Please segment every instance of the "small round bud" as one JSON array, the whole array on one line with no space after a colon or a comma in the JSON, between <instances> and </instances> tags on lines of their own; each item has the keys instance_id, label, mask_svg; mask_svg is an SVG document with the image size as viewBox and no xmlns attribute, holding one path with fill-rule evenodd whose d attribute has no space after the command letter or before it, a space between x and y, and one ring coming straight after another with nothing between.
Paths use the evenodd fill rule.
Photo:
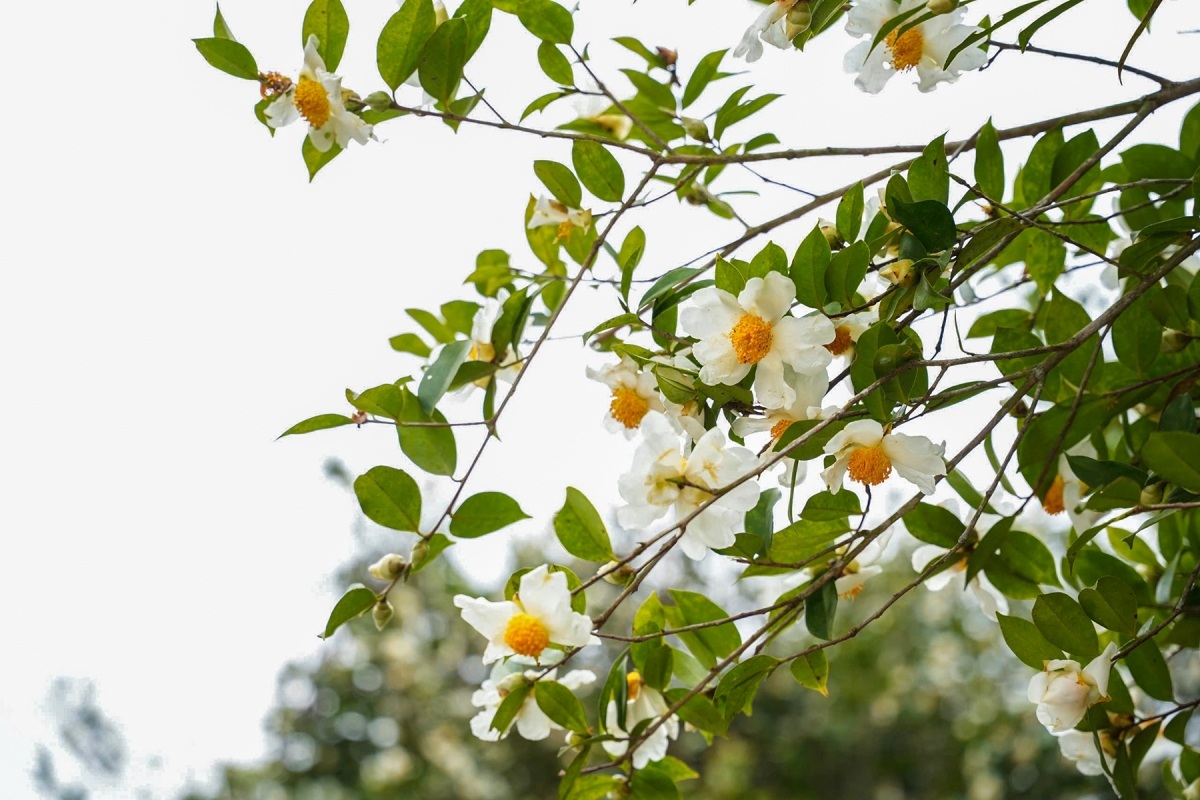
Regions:
<instances>
[{"instance_id":1,"label":"small round bud","mask_svg":"<svg viewBox=\"0 0 1200 800\"><path fill-rule=\"evenodd\" d=\"M602 567L599 572L605 582L618 586L626 586L632 579L636 573L636 570L626 564L619 564L615 561L610 561Z\"/></svg>"},{"instance_id":2,"label":"small round bud","mask_svg":"<svg viewBox=\"0 0 1200 800\"><path fill-rule=\"evenodd\" d=\"M381 599L375 605L372 611L372 615L374 623L378 631L382 631L387 625L393 615L394 610L390 603L385 599Z\"/></svg>"},{"instance_id":3,"label":"small round bud","mask_svg":"<svg viewBox=\"0 0 1200 800\"><path fill-rule=\"evenodd\" d=\"M449 19L448 13L442 1L440 0L434 0L435 20L435 27L439 27Z\"/></svg>"},{"instance_id":4,"label":"small round bud","mask_svg":"<svg viewBox=\"0 0 1200 800\"><path fill-rule=\"evenodd\" d=\"M566 744L569 746L575 746L584 741L586 737L572 731L569 731L566 737Z\"/></svg>"},{"instance_id":5,"label":"small round bud","mask_svg":"<svg viewBox=\"0 0 1200 800\"><path fill-rule=\"evenodd\" d=\"M420 566L428 555L429 549L427 541L422 539L414 545L410 554L410 560L414 568Z\"/></svg>"},{"instance_id":6,"label":"small round bud","mask_svg":"<svg viewBox=\"0 0 1200 800\"><path fill-rule=\"evenodd\" d=\"M1161 348L1161 352L1168 354L1178 353L1187 347L1190 342L1192 337L1185 333L1175 330L1165 330L1162 335Z\"/></svg>"},{"instance_id":7,"label":"small round bud","mask_svg":"<svg viewBox=\"0 0 1200 800\"><path fill-rule=\"evenodd\" d=\"M838 231L834 223L822 218L818 220L818 227L832 250L840 250L845 246L846 242Z\"/></svg>"},{"instance_id":8,"label":"small round bud","mask_svg":"<svg viewBox=\"0 0 1200 800\"><path fill-rule=\"evenodd\" d=\"M397 554L389 554L384 556L368 568L369 573L378 580L385 581L391 581L399 577L406 563L405 559L401 556Z\"/></svg>"},{"instance_id":9,"label":"small round bud","mask_svg":"<svg viewBox=\"0 0 1200 800\"><path fill-rule=\"evenodd\" d=\"M1163 481L1158 481L1143 488L1141 492L1139 501L1140 505L1145 506L1155 505L1161 502L1163 498L1165 485Z\"/></svg>"},{"instance_id":10,"label":"small round bud","mask_svg":"<svg viewBox=\"0 0 1200 800\"><path fill-rule=\"evenodd\" d=\"M368 95L365 99L365 103L372 109L376 111L383 111L389 109L392 103L392 98L387 92L381 91L376 91Z\"/></svg>"},{"instance_id":11,"label":"small round bud","mask_svg":"<svg viewBox=\"0 0 1200 800\"><path fill-rule=\"evenodd\" d=\"M806 30L810 27L812 19L812 11L809 3L803 0L797 2L787 14L787 22L789 27L788 34L793 37Z\"/></svg>"},{"instance_id":12,"label":"small round bud","mask_svg":"<svg viewBox=\"0 0 1200 800\"><path fill-rule=\"evenodd\" d=\"M680 121L686 133L694 139L705 143L709 142L711 138L706 124L703 120L689 117L680 117Z\"/></svg>"},{"instance_id":13,"label":"small round bud","mask_svg":"<svg viewBox=\"0 0 1200 800\"><path fill-rule=\"evenodd\" d=\"M958 4L958 0L930 0L927 4L927 9L931 12L938 15L948 14L957 8Z\"/></svg>"}]
</instances>

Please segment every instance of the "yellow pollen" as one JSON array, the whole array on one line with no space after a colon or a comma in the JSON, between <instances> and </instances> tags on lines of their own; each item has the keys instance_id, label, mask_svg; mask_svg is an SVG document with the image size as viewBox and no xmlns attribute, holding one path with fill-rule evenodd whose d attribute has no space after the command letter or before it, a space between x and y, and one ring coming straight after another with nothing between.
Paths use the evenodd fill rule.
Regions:
<instances>
[{"instance_id":1,"label":"yellow pollen","mask_svg":"<svg viewBox=\"0 0 1200 800\"><path fill-rule=\"evenodd\" d=\"M1065 510L1063 494L1064 490L1064 481L1061 475L1056 475L1054 481L1044 497L1043 507L1046 512L1051 515L1056 515L1061 513Z\"/></svg>"},{"instance_id":2,"label":"yellow pollen","mask_svg":"<svg viewBox=\"0 0 1200 800\"><path fill-rule=\"evenodd\" d=\"M878 485L886 481L892 471L892 464L879 445L872 447L863 447L856 449L850 454L848 464L848 472L851 480L869 486Z\"/></svg>"},{"instance_id":3,"label":"yellow pollen","mask_svg":"<svg viewBox=\"0 0 1200 800\"><path fill-rule=\"evenodd\" d=\"M924 43L923 36L918 28L915 27L905 32L902 36L897 37L898 30L891 31L886 38L886 44L892 54L892 62L894 69L898 72L910 70L917 66L923 57Z\"/></svg>"},{"instance_id":4,"label":"yellow pollen","mask_svg":"<svg viewBox=\"0 0 1200 800\"><path fill-rule=\"evenodd\" d=\"M555 241L563 240L570 241L572 230L575 226L569 219L559 224L557 228L557 233Z\"/></svg>"},{"instance_id":5,"label":"yellow pollen","mask_svg":"<svg viewBox=\"0 0 1200 800\"><path fill-rule=\"evenodd\" d=\"M302 77L296 86L293 101L295 106L312 127L319 128L327 123L331 115L331 107L325 88L318 82L309 78Z\"/></svg>"},{"instance_id":6,"label":"yellow pollen","mask_svg":"<svg viewBox=\"0 0 1200 800\"><path fill-rule=\"evenodd\" d=\"M538 657L549 644L549 635L543 624L535 618L525 613L518 613L510 619L505 630L504 642L518 654L530 657Z\"/></svg>"},{"instance_id":7,"label":"yellow pollen","mask_svg":"<svg viewBox=\"0 0 1200 800\"><path fill-rule=\"evenodd\" d=\"M620 387L613 391L610 412L613 418L629 429L636 429L649 409L648 403L633 389L626 387Z\"/></svg>"},{"instance_id":8,"label":"yellow pollen","mask_svg":"<svg viewBox=\"0 0 1200 800\"><path fill-rule=\"evenodd\" d=\"M770 435L773 442L780 439L793 422L794 420L782 419L773 426L770 430Z\"/></svg>"},{"instance_id":9,"label":"yellow pollen","mask_svg":"<svg viewBox=\"0 0 1200 800\"><path fill-rule=\"evenodd\" d=\"M863 591L865 585L860 583L852 588L839 594L839 598L853 600Z\"/></svg>"},{"instance_id":10,"label":"yellow pollen","mask_svg":"<svg viewBox=\"0 0 1200 800\"><path fill-rule=\"evenodd\" d=\"M733 347L740 363L745 364L755 364L762 360L770 351L773 338L772 326L757 315L745 314L736 323L729 335Z\"/></svg>"},{"instance_id":11,"label":"yellow pollen","mask_svg":"<svg viewBox=\"0 0 1200 800\"><path fill-rule=\"evenodd\" d=\"M835 356L839 356L846 352L853 344L851 333L848 327L843 325L835 328L835 339L824 347Z\"/></svg>"},{"instance_id":12,"label":"yellow pollen","mask_svg":"<svg viewBox=\"0 0 1200 800\"><path fill-rule=\"evenodd\" d=\"M645 683L639 672L633 671L627 674L628 700L636 700L640 693L641 688Z\"/></svg>"}]
</instances>

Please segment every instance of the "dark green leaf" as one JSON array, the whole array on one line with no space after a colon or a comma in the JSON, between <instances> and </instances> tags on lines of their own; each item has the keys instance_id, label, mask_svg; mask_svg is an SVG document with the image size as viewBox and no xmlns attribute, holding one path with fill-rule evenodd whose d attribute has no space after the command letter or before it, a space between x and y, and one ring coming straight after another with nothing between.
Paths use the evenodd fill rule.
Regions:
<instances>
[{"instance_id":1,"label":"dark green leaf","mask_svg":"<svg viewBox=\"0 0 1200 800\"><path fill-rule=\"evenodd\" d=\"M585 711L581 703L571 690L556 681L540 680L535 685L535 700L542 712L554 722L566 729L585 736L590 732Z\"/></svg>"},{"instance_id":2,"label":"dark green leaf","mask_svg":"<svg viewBox=\"0 0 1200 800\"><path fill-rule=\"evenodd\" d=\"M560 44L570 44L573 33L573 18L568 10L552 0L519 0L516 13L523 26L535 36L544 41Z\"/></svg>"},{"instance_id":3,"label":"dark green leaf","mask_svg":"<svg viewBox=\"0 0 1200 800\"><path fill-rule=\"evenodd\" d=\"M302 30L302 47L306 46L310 35L315 35L318 40L317 50L329 72L336 72L344 51L349 29L349 20L341 0L313 0L305 13Z\"/></svg>"},{"instance_id":4,"label":"dark green leaf","mask_svg":"<svg viewBox=\"0 0 1200 800\"><path fill-rule=\"evenodd\" d=\"M614 559L611 543L604 523L596 509L583 493L572 487L567 487L565 504L554 517L554 529L560 542L569 553L584 560L603 563Z\"/></svg>"},{"instance_id":5,"label":"dark green leaf","mask_svg":"<svg viewBox=\"0 0 1200 800\"><path fill-rule=\"evenodd\" d=\"M898 198L889 198L888 211L894 219L905 226L931 253L952 248L958 239L953 216L949 209L943 204L935 200L926 200L912 203L908 203Z\"/></svg>"},{"instance_id":6,"label":"dark green leaf","mask_svg":"<svg viewBox=\"0 0 1200 800\"><path fill-rule=\"evenodd\" d=\"M512 724L529 694L534 688L534 684L523 681L512 687L501 703L491 723L490 728L499 731L503 734Z\"/></svg>"},{"instance_id":7,"label":"dark green leaf","mask_svg":"<svg viewBox=\"0 0 1200 800\"><path fill-rule=\"evenodd\" d=\"M193 40L199 52L210 65L232 76L247 80L257 81L259 73L255 60L249 50L243 45L232 39L215 37L213 38L202 38Z\"/></svg>"},{"instance_id":8,"label":"dark green leaf","mask_svg":"<svg viewBox=\"0 0 1200 800\"><path fill-rule=\"evenodd\" d=\"M727 50L718 50L704 56L697 65L688 81L683 94L682 104L685 108L697 99L709 83L716 78L720 63Z\"/></svg>"},{"instance_id":9,"label":"dark green leaf","mask_svg":"<svg viewBox=\"0 0 1200 800\"><path fill-rule=\"evenodd\" d=\"M574 142L572 149L572 160L575 170L583 184L591 193L601 200L611 202L621 202L624 190L624 176L618 160L602 145L593 141L580 139ZM543 1L560 8L549 0Z\"/></svg>"},{"instance_id":10,"label":"dark green leaf","mask_svg":"<svg viewBox=\"0 0 1200 800\"><path fill-rule=\"evenodd\" d=\"M471 340L459 340L446 345L433 363L425 371L418 386L418 396L422 408L427 414L431 413L450 386L459 368L466 359L472 345Z\"/></svg>"},{"instance_id":11,"label":"dark green leaf","mask_svg":"<svg viewBox=\"0 0 1200 800\"><path fill-rule=\"evenodd\" d=\"M537 176L556 199L560 202L572 208L579 208L582 204L582 191L578 181L568 167L557 162L545 160L534 161L534 171Z\"/></svg>"},{"instance_id":12,"label":"dark green leaf","mask_svg":"<svg viewBox=\"0 0 1200 800\"><path fill-rule=\"evenodd\" d=\"M1036 599L1032 612L1033 621L1046 640L1074 655L1090 660L1099 654L1100 650L1097 636L1091 620L1077 602L1068 595L1056 592L1041 595Z\"/></svg>"},{"instance_id":13,"label":"dark green leaf","mask_svg":"<svg viewBox=\"0 0 1200 800\"><path fill-rule=\"evenodd\" d=\"M385 466L376 466L354 480L354 490L364 514L373 521L385 527L401 531L419 532L422 502L419 488L415 480L404 471Z\"/></svg>"},{"instance_id":14,"label":"dark green leaf","mask_svg":"<svg viewBox=\"0 0 1200 800\"><path fill-rule=\"evenodd\" d=\"M567 57L559 50L558 46L548 41L543 41L538 48L537 54L539 65L544 73L552 80L561 85L570 86L574 84L573 70Z\"/></svg>"},{"instance_id":15,"label":"dark green leaf","mask_svg":"<svg viewBox=\"0 0 1200 800\"><path fill-rule=\"evenodd\" d=\"M1156 431L1149 436L1141 451L1142 460L1147 466L1164 479L1193 493L1200 493L1200 435L1178 431Z\"/></svg>"},{"instance_id":16,"label":"dark green leaf","mask_svg":"<svg viewBox=\"0 0 1200 800\"><path fill-rule=\"evenodd\" d=\"M949 549L955 546L965 530L965 526L954 513L943 507L923 502L904 515L903 520L908 531L918 540Z\"/></svg>"},{"instance_id":17,"label":"dark green leaf","mask_svg":"<svg viewBox=\"0 0 1200 800\"><path fill-rule=\"evenodd\" d=\"M834 494L827 491L809 497L800 515L801 519L816 522L825 522L837 520L843 520L850 515L860 515L862 512L858 496L852 492L841 492Z\"/></svg>"},{"instance_id":18,"label":"dark green leaf","mask_svg":"<svg viewBox=\"0 0 1200 800\"><path fill-rule=\"evenodd\" d=\"M456 95L466 60L466 50L469 31L463 18L452 18L438 27L426 43L418 60L418 75L422 88L445 106L449 105Z\"/></svg>"},{"instance_id":19,"label":"dark green leaf","mask_svg":"<svg viewBox=\"0 0 1200 800\"><path fill-rule=\"evenodd\" d=\"M1165 701L1174 701L1171 673L1155 641L1151 639L1144 642L1124 657L1124 661L1138 685L1146 694L1155 699Z\"/></svg>"},{"instance_id":20,"label":"dark green leaf","mask_svg":"<svg viewBox=\"0 0 1200 800\"><path fill-rule=\"evenodd\" d=\"M1044 669L1045 661L1064 658L1063 653L1048 641L1033 623L1018 617L997 614L1001 632L1009 648L1022 662L1035 669L1040 670Z\"/></svg>"},{"instance_id":21,"label":"dark green leaf","mask_svg":"<svg viewBox=\"0 0 1200 800\"><path fill-rule=\"evenodd\" d=\"M1134 636L1138 631L1137 609L1137 599L1132 589L1124 581L1112 576L1103 576L1097 583L1095 588L1084 588L1079 595L1079 603L1089 617L1108 629Z\"/></svg>"},{"instance_id":22,"label":"dark green leaf","mask_svg":"<svg viewBox=\"0 0 1200 800\"><path fill-rule=\"evenodd\" d=\"M814 227L812 231L799 245L792 261L790 275L796 287L798 301L811 308L822 309L827 302L826 275L831 259L831 250L827 240L819 227Z\"/></svg>"},{"instance_id":23,"label":"dark green leaf","mask_svg":"<svg viewBox=\"0 0 1200 800\"><path fill-rule=\"evenodd\" d=\"M377 44L377 64L380 74L386 85L394 91L410 77L417 68L422 50L434 32L436 25L434 9L431 0L405 0L400 9L392 15L381 31Z\"/></svg>"},{"instance_id":24,"label":"dark green leaf","mask_svg":"<svg viewBox=\"0 0 1200 800\"><path fill-rule=\"evenodd\" d=\"M1003 198L1005 183L1004 160L995 129L990 118L981 129L976 141L974 175L976 183L987 197L1000 202Z\"/></svg>"},{"instance_id":25,"label":"dark green leaf","mask_svg":"<svg viewBox=\"0 0 1200 800\"><path fill-rule=\"evenodd\" d=\"M710 669L716 665L718 659L728 657L741 643L741 637L733 623L729 622L719 625L679 634L681 638L702 665ZM729 616L722 608L701 594L672 588L670 593L686 626L723 619Z\"/></svg>"},{"instance_id":26,"label":"dark green leaf","mask_svg":"<svg viewBox=\"0 0 1200 800\"><path fill-rule=\"evenodd\" d=\"M832 638L832 632L838 601L838 596L835 581L831 580L824 584L808 598L805 604L805 615L806 625L810 633L817 638L828 641Z\"/></svg>"},{"instance_id":27,"label":"dark green leaf","mask_svg":"<svg viewBox=\"0 0 1200 800\"><path fill-rule=\"evenodd\" d=\"M805 656L798 657L792 661L790 667L792 675L801 685L818 692L825 696L829 696L827 687L829 671L827 658L823 650L816 650Z\"/></svg>"},{"instance_id":28,"label":"dark green leaf","mask_svg":"<svg viewBox=\"0 0 1200 800\"><path fill-rule=\"evenodd\" d=\"M378 599L375 592L359 584L353 584L333 608L321 638L328 639L343 624L363 614L374 606Z\"/></svg>"},{"instance_id":29,"label":"dark green leaf","mask_svg":"<svg viewBox=\"0 0 1200 800\"><path fill-rule=\"evenodd\" d=\"M846 242L852 242L857 238L862 226L862 218L864 211L864 190L861 182L843 195L838 206L836 216L836 224L838 232Z\"/></svg>"}]
</instances>

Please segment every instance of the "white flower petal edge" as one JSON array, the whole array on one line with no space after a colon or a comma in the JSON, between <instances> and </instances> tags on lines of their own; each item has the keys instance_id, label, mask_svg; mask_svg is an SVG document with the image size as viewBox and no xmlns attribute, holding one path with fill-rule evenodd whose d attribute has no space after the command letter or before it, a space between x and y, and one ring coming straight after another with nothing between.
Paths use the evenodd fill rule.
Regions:
<instances>
[{"instance_id":1,"label":"white flower petal edge","mask_svg":"<svg viewBox=\"0 0 1200 800\"><path fill-rule=\"evenodd\" d=\"M1062 757L1067 760L1073 762L1080 773L1087 776L1099 776L1105 774L1104 766L1101 761L1101 753L1097 750L1092 733L1070 730L1057 737ZM1110 753L1104 752L1104 761L1108 763L1111 768L1114 762ZM1106 735L1101 734L1101 741L1102 747L1110 744Z\"/></svg>"},{"instance_id":2,"label":"white flower petal edge","mask_svg":"<svg viewBox=\"0 0 1200 800\"><path fill-rule=\"evenodd\" d=\"M938 591L952 585L959 591L969 588L979 604L982 611L989 620L997 622L997 613L1006 614L1010 611L1006 598L990 582L981 571L975 576L968 587L963 585L967 563L963 558L930 577L924 584L928 590ZM932 544L926 544L913 551L912 564L914 571L921 573L935 560L942 557L949 550Z\"/></svg>"},{"instance_id":3,"label":"white flower petal edge","mask_svg":"<svg viewBox=\"0 0 1200 800\"><path fill-rule=\"evenodd\" d=\"M658 718L666 714L669 708L661 693L641 682L639 677L633 681L639 688L627 702L626 715L626 728L632 731L643 720ZM651 762L658 761L666 756L670 740L677 739L679 727L678 719L671 715L634 752L632 759L634 769L641 769ZM606 710L605 728L616 739L602 742L602 748L615 759L625 755L628 748L628 732L619 726L616 702L611 700Z\"/></svg>"},{"instance_id":4,"label":"white flower petal edge","mask_svg":"<svg viewBox=\"0 0 1200 800\"><path fill-rule=\"evenodd\" d=\"M1110 643L1102 653L1081 669L1079 663L1073 660L1051 660L1046 662L1045 669L1032 677L1028 688L1027 699L1037 705L1036 717L1051 733L1062 733L1073 729L1083 718L1088 708L1109 699L1107 689L1112 657L1117 651L1116 644Z\"/></svg>"},{"instance_id":5,"label":"white flower petal edge","mask_svg":"<svg viewBox=\"0 0 1200 800\"><path fill-rule=\"evenodd\" d=\"M471 719L470 728L475 736L484 741L497 741L508 736L512 727L502 733L490 726L505 696L519 681L535 681L541 674L537 671L529 670L522 675L518 673L507 677L498 683L492 680L485 680L480 689L473 693L471 703L482 710ZM534 741L547 738L552 730L562 730L561 726L549 719L536 703L532 690L524 700L515 719L515 727L523 738ZM594 682L597 676L589 670L573 670L557 682L573 691ZM542 679L556 681L556 670L549 670Z\"/></svg>"},{"instance_id":6,"label":"white flower petal edge","mask_svg":"<svg viewBox=\"0 0 1200 800\"><path fill-rule=\"evenodd\" d=\"M277 97L264 111L269 127L278 128L291 124L301 117L303 110L297 103L297 93L303 91L307 97L310 90L300 88L301 83L311 82L323 90L323 100L316 100L324 119L310 120L309 139L313 146L322 153L329 151L335 144L344 149L352 140L365 145L372 137L372 126L346 109L342 94L341 78L327 71L323 60L318 52L319 40L315 34L309 36L305 46L304 62L297 85ZM313 125L312 121L319 121L320 125Z\"/></svg>"},{"instance_id":7,"label":"white flower petal edge","mask_svg":"<svg viewBox=\"0 0 1200 800\"><path fill-rule=\"evenodd\" d=\"M620 362L604 366L600 369L586 368L586 374L589 379L605 384L612 391L612 399L603 421L606 431L623 434L626 439L632 439L637 433L641 421L649 411L665 411L665 406L659 395L656 378L652 372L639 370L637 363L628 356L623 356Z\"/></svg>"}]
</instances>

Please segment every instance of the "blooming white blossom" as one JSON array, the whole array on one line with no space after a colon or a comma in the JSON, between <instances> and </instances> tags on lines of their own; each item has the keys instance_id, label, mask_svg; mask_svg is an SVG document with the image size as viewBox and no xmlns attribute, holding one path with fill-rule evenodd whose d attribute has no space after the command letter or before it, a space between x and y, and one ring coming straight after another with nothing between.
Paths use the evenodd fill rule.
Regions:
<instances>
[{"instance_id":1,"label":"blooming white blossom","mask_svg":"<svg viewBox=\"0 0 1200 800\"><path fill-rule=\"evenodd\" d=\"M762 41L780 49L787 49L791 47L792 39L808 27L808 21L801 18L805 15L794 15L790 13L798 5L797 0L775 0L767 5L751 25L747 28L733 53L734 58L744 58L748 62L752 63L760 59L763 53ZM800 2L800 6L807 10L807 2ZM805 24L796 24L801 21ZM807 15L811 19L811 14Z\"/></svg>"},{"instance_id":2,"label":"blooming white blossom","mask_svg":"<svg viewBox=\"0 0 1200 800\"><path fill-rule=\"evenodd\" d=\"M1046 662L1044 670L1033 676L1028 687L1028 700L1037 704L1036 717L1051 733L1062 733L1073 729L1083 718L1090 707L1110 699L1107 691L1112 657L1117 651L1116 645L1110 642L1103 652L1083 668L1074 660L1050 660Z\"/></svg>"},{"instance_id":3,"label":"blooming white blossom","mask_svg":"<svg viewBox=\"0 0 1200 800\"><path fill-rule=\"evenodd\" d=\"M1057 736L1062 757L1067 760L1073 762L1080 773L1087 776L1097 776L1106 774L1101 759L1101 754L1096 747L1092 732L1069 730ZM1104 761L1108 763L1110 770L1114 764L1115 754L1115 746L1110 737L1104 732L1099 732L1101 746L1104 750Z\"/></svg>"},{"instance_id":4,"label":"blooming white blossom","mask_svg":"<svg viewBox=\"0 0 1200 800\"><path fill-rule=\"evenodd\" d=\"M712 498L712 491L727 485L751 471L758 464L755 456L745 448L727 446L724 434L718 429L707 431L691 449L681 446L679 434L663 413L648 412L641 425L642 441L635 452L631 471L619 478L618 489L626 504L618 509L618 521L625 527L644 528L673 509L677 520L686 517ZM687 556L698 560L704 558L710 548L724 548L732 545L745 513L756 505L759 491L755 481L746 481L722 496L687 523L680 545Z\"/></svg>"},{"instance_id":5,"label":"blooming white blossom","mask_svg":"<svg viewBox=\"0 0 1200 800\"><path fill-rule=\"evenodd\" d=\"M462 610L463 619L489 640L483 658L484 665L517 654L540 661L543 652L552 644L568 647L581 647L599 643L599 639L591 634L592 622L587 616L573 611L565 573L560 571L550 572L547 565L542 565L521 576L518 591L511 601L494 602L461 594L454 597L454 605Z\"/></svg>"},{"instance_id":6,"label":"blooming white blossom","mask_svg":"<svg viewBox=\"0 0 1200 800\"><path fill-rule=\"evenodd\" d=\"M633 122L629 116L616 110L609 98L602 94L596 82L589 75L577 81L577 86L581 91L574 96L572 103L578 119L598 125L616 140L624 140L632 130Z\"/></svg>"},{"instance_id":7,"label":"blooming white blossom","mask_svg":"<svg viewBox=\"0 0 1200 800\"><path fill-rule=\"evenodd\" d=\"M623 356L620 362L608 365L600 369L586 368L586 374L589 379L603 383L610 388L612 399L604 419L604 427L611 432L620 432L628 439L632 439L648 411L664 411L664 405L658 394L656 378L652 372L639 370L637 363L628 356Z\"/></svg>"},{"instance_id":8,"label":"blooming white blossom","mask_svg":"<svg viewBox=\"0 0 1200 800\"><path fill-rule=\"evenodd\" d=\"M763 431L769 431L771 445L777 442L794 422L823 418L839 411L836 406L821 407L821 403L828 390L828 376L823 371L811 374L798 374L785 367L785 379L795 392L795 400L790 404L778 409L771 410L763 417L740 417L733 422L732 431L742 439ZM787 487L804 482L807 472L807 466L805 462L789 458L784 461L785 466L779 475L780 485ZM773 452L767 449L760 458L766 460L772 457Z\"/></svg>"},{"instance_id":9,"label":"blooming white blossom","mask_svg":"<svg viewBox=\"0 0 1200 800\"><path fill-rule=\"evenodd\" d=\"M473 317L470 336L471 347L465 360L491 362L497 357L495 347L492 343L492 335L494 327L502 312L502 304L496 298L485 298L483 303ZM520 371L517 355L512 348L509 348L500 367L494 373L465 384L450 394L454 400L460 401L468 397L478 388L486 389L493 377L510 384ZM435 362L441 350L430 355L430 363Z\"/></svg>"},{"instance_id":10,"label":"blooming white blossom","mask_svg":"<svg viewBox=\"0 0 1200 800\"><path fill-rule=\"evenodd\" d=\"M890 527L865 546L858 556L843 568L842 575L834 581L838 596L843 599L854 599L862 590L867 580L883 572L881 562L886 561L888 546L894 531Z\"/></svg>"},{"instance_id":11,"label":"blooming white blossom","mask_svg":"<svg viewBox=\"0 0 1200 800\"><path fill-rule=\"evenodd\" d=\"M494 717L505 697L519 684L526 681L535 681L541 676L541 671L529 670L522 673L513 673L497 682L490 679L483 682L480 689L473 693L471 703L482 710L471 719L470 726L474 735L484 741L497 741L508 736L512 727L502 732L491 727ZM524 699L514 721L518 733L527 740L534 741L546 739L552 730L559 730L563 728L544 714L536 702L534 691L530 691ZM561 680L556 678L556 670L549 670L541 680L556 681L570 690L575 691L595 681L595 674L587 670L574 670L566 674Z\"/></svg>"},{"instance_id":12,"label":"blooming white blossom","mask_svg":"<svg viewBox=\"0 0 1200 800\"><path fill-rule=\"evenodd\" d=\"M527 226L531 230L539 227L550 226L556 227L558 231L558 238L569 239L573 228L579 228L586 232L591 225L591 212L570 208L558 200L541 195L536 202L533 213Z\"/></svg>"},{"instance_id":13,"label":"blooming white blossom","mask_svg":"<svg viewBox=\"0 0 1200 800\"><path fill-rule=\"evenodd\" d=\"M626 711L626 725L624 729L619 726L617 701L610 701L606 710L605 728L608 733L616 739L602 742L602 748L615 759L625 755L628 748L629 732L644 720L653 720L665 715L670 708L661 693L646 684L637 671L627 673L628 693ZM634 769L641 769L651 762L658 761L666 756L669 742L678 736L679 725L677 717L670 716L633 752L632 760Z\"/></svg>"},{"instance_id":14,"label":"blooming white blossom","mask_svg":"<svg viewBox=\"0 0 1200 800\"><path fill-rule=\"evenodd\" d=\"M976 598L985 616L992 621L997 621L996 613L1007 614L1009 610L1007 600L991 583L981 571L974 576L969 585L964 587L968 559L962 558L925 580L924 586L933 591L939 591L952 584L958 591L969 589ZM912 554L912 566L916 572L921 573L932 563L943 556L949 549L931 544L919 546Z\"/></svg>"},{"instance_id":15,"label":"blooming white blossom","mask_svg":"<svg viewBox=\"0 0 1200 800\"><path fill-rule=\"evenodd\" d=\"M848 362L853 360L855 353L855 345L862 334L879 320L877 309L872 308L865 311L853 313L831 320L834 327L835 338L826 347L833 356L845 356Z\"/></svg>"},{"instance_id":16,"label":"blooming white blossom","mask_svg":"<svg viewBox=\"0 0 1200 800\"><path fill-rule=\"evenodd\" d=\"M319 152L327 152L335 145L344 149L352 140L365 145L372 135L372 126L346 109L340 77L326 71L325 64L318 52L318 37L314 34L308 37L304 53L304 65L301 69L298 82L282 93L264 111L269 127L280 128L289 125L302 117L309 123L309 140Z\"/></svg>"},{"instance_id":17,"label":"blooming white blossom","mask_svg":"<svg viewBox=\"0 0 1200 800\"><path fill-rule=\"evenodd\" d=\"M846 29L852 36L866 38L847 53L843 65L847 72L858 73L855 83L861 90L874 94L879 92L894 74L915 69L918 76L918 88L923 92L930 92L939 82L954 82L963 71L973 70L983 66L987 57L985 51L975 45L963 48L946 70L945 61L951 51L979 28L961 24L965 10L960 8L917 24L898 36L902 25L891 31L872 52L871 45L881 28L893 17L924 5L923 0L903 0L898 4L893 0L856 0L848 14Z\"/></svg>"},{"instance_id":18,"label":"blooming white blossom","mask_svg":"<svg viewBox=\"0 0 1200 800\"><path fill-rule=\"evenodd\" d=\"M1075 531L1080 534L1096 524L1104 514L1100 512L1084 508L1084 496L1088 491L1089 487L1081 481L1071 468L1067 455L1095 457L1096 452L1090 443L1085 440L1060 456L1058 462L1058 473L1045 494L1043 501L1043 509L1050 515L1057 515L1065 511Z\"/></svg>"},{"instance_id":19,"label":"blooming white blossom","mask_svg":"<svg viewBox=\"0 0 1200 800\"><path fill-rule=\"evenodd\" d=\"M851 480L867 486L878 486L889 477L893 469L902 477L916 485L923 494L932 494L935 489L935 478L946 471L944 458L945 444L935 445L926 437L886 432L880 423L874 420L856 420L832 437L823 450L837 459L831 467L822 472L822 478L835 495L840 489L847 472Z\"/></svg>"},{"instance_id":20,"label":"blooming white blossom","mask_svg":"<svg viewBox=\"0 0 1200 800\"><path fill-rule=\"evenodd\" d=\"M737 297L715 287L706 287L693 295L691 304L681 312L681 323L686 333L701 339L693 348L693 354L701 365L700 378L706 384L736 385L757 365L754 382L756 400L768 409L791 405L795 400L795 391L785 381L784 366L790 366L795 372L807 374L823 372L833 358L825 346L835 340L833 326L827 318L819 314L798 318L785 316L795 298L795 287L790 278L772 270L763 278L751 278Z\"/></svg>"}]
</instances>

